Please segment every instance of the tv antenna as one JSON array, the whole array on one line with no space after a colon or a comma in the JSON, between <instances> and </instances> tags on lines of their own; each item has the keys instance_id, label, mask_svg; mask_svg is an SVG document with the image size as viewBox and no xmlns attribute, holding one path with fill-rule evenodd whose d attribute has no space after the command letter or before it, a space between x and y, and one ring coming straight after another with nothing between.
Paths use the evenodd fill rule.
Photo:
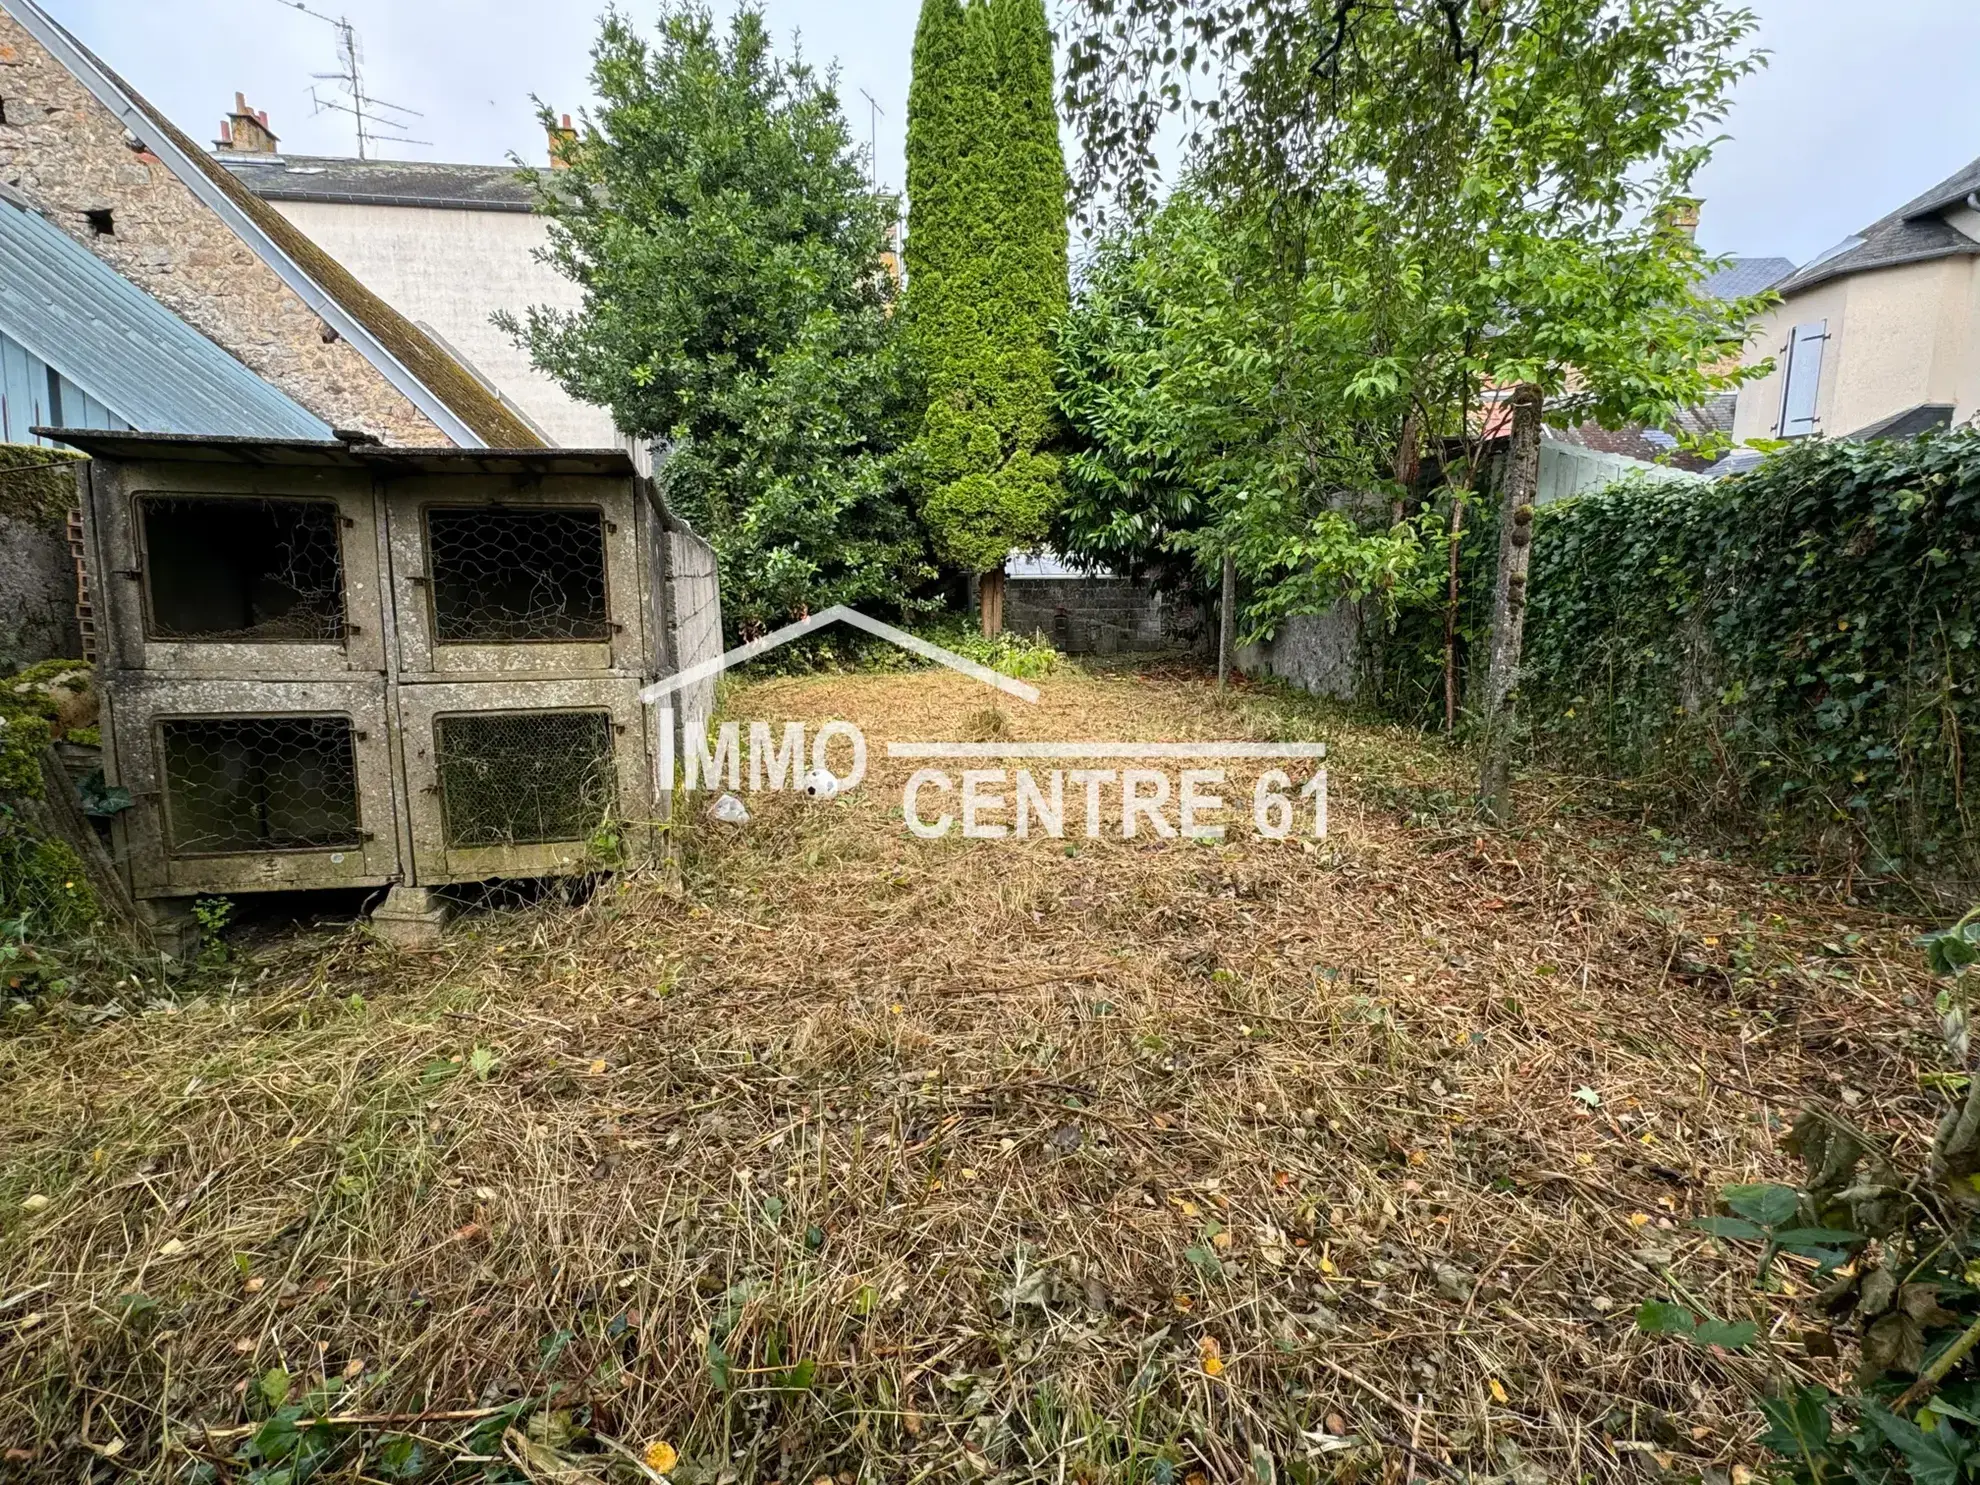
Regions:
<instances>
[{"instance_id":1,"label":"tv antenna","mask_svg":"<svg viewBox=\"0 0 1980 1485\"><path fill-rule=\"evenodd\" d=\"M316 114L332 110L350 115L355 121L358 159L367 160L378 144L428 145L432 142L413 138L405 132L407 126L399 119L386 114L425 117L421 111L374 97L365 91L361 69L363 58L361 42L348 17L332 17L316 11L297 0L276 0L281 4L327 23L336 31L339 71L311 75L317 81L334 82L343 97L321 95L314 86L309 90Z\"/></svg>"},{"instance_id":2,"label":"tv antenna","mask_svg":"<svg viewBox=\"0 0 1980 1485\"><path fill-rule=\"evenodd\" d=\"M874 190L878 191L877 168L877 119L885 111L867 90L862 87L859 91L869 104L870 113L869 169L870 185Z\"/></svg>"}]
</instances>

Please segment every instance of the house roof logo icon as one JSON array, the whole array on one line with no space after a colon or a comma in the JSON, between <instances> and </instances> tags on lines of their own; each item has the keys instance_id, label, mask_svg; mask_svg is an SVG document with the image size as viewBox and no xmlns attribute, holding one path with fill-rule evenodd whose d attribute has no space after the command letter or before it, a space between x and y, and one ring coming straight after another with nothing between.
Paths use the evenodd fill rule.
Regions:
<instances>
[{"instance_id":1,"label":"house roof logo icon","mask_svg":"<svg viewBox=\"0 0 1980 1485\"><path fill-rule=\"evenodd\" d=\"M833 624L841 622L885 640L910 653L942 665L1035 706L1041 698L1037 688L844 605L835 605L693 666L641 690L640 701L653 704L699 682Z\"/></svg>"}]
</instances>

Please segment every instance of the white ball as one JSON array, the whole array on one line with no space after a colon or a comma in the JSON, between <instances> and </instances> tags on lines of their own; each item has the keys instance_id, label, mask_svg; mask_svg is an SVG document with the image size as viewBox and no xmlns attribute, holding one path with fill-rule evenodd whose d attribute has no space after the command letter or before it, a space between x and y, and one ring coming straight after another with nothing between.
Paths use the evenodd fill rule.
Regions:
<instances>
[{"instance_id":1,"label":"white ball","mask_svg":"<svg viewBox=\"0 0 1980 1485\"><path fill-rule=\"evenodd\" d=\"M823 768L814 768L805 775L802 784L803 791L809 798L827 800L835 798L839 792L839 781L832 772Z\"/></svg>"}]
</instances>

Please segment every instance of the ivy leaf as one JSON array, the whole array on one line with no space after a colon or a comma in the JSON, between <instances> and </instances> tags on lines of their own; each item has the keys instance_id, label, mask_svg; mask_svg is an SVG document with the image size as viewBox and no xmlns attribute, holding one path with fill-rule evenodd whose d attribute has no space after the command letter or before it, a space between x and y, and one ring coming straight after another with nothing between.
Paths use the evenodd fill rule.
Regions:
<instances>
[{"instance_id":1,"label":"ivy leaf","mask_svg":"<svg viewBox=\"0 0 1980 1485\"><path fill-rule=\"evenodd\" d=\"M1765 1230L1754 1223L1741 1218L1718 1216L1707 1216L1693 1220L1691 1225L1697 1229L1722 1238L1756 1240L1765 1238Z\"/></svg>"},{"instance_id":2,"label":"ivy leaf","mask_svg":"<svg viewBox=\"0 0 1980 1485\"><path fill-rule=\"evenodd\" d=\"M1828 1452L1831 1437L1830 1393L1820 1385L1803 1386L1788 1398L1757 1398L1757 1405L1770 1426L1760 1441L1774 1453L1787 1459L1820 1458Z\"/></svg>"},{"instance_id":3,"label":"ivy leaf","mask_svg":"<svg viewBox=\"0 0 1980 1485\"><path fill-rule=\"evenodd\" d=\"M1727 1322L1709 1319L1698 1324L1689 1338L1700 1347L1716 1346L1729 1350L1740 1350L1751 1346L1758 1337L1758 1326L1752 1321Z\"/></svg>"},{"instance_id":4,"label":"ivy leaf","mask_svg":"<svg viewBox=\"0 0 1980 1485\"><path fill-rule=\"evenodd\" d=\"M1722 1198L1727 1206L1740 1216L1766 1227L1777 1227L1794 1217L1799 1205L1798 1195L1792 1187L1775 1184L1730 1185L1722 1189Z\"/></svg>"},{"instance_id":5,"label":"ivy leaf","mask_svg":"<svg viewBox=\"0 0 1980 1485\"><path fill-rule=\"evenodd\" d=\"M1909 1466L1912 1485L1956 1485L1962 1475L1962 1467L1970 1451L1966 1442L1947 1423L1928 1433L1915 1424L1896 1415L1869 1398L1862 1402L1862 1413L1904 1457Z\"/></svg>"},{"instance_id":6,"label":"ivy leaf","mask_svg":"<svg viewBox=\"0 0 1980 1485\"><path fill-rule=\"evenodd\" d=\"M1698 1326L1698 1319L1690 1309L1671 1302L1651 1300L1644 1303L1636 1314L1636 1325L1642 1333L1692 1337Z\"/></svg>"}]
</instances>

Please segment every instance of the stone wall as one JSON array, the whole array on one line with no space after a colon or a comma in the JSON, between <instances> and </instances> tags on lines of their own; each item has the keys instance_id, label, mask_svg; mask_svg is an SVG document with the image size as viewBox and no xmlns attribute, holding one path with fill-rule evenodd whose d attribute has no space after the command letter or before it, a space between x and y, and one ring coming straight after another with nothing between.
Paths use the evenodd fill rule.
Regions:
<instances>
[{"instance_id":1,"label":"stone wall","mask_svg":"<svg viewBox=\"0 0 1980 1485\"><path fill-rule=\"evenodd\" d=\"M1006 580L1004 599L1004 628L1018 635L1042 634L1060 651L1070 654L1108 654L1165 648L1190 642L1196 629L1192 610L1132 579L1111 576L1011 577Z\"/></svg>"},{"instance_id":2,"label":"stone wall","mask_svg":"<svg viewBox=\"0 0 1980 1485\"><path fill-rule=\"evenodd\" d=\"M0 445L0 676L49 658L81 658L83 651L76 617L77 583L67 536L67 511L75 501L74 473L54 461L68 462L59 451L31 445Z\"/></svg>"},{"instance_id":3,"label":"stone wall","mask_svg":"<svg viewBox=\"0 0 1980 1485\"><path fill-rule=\"evenodd\" d=\"M1236 657L1240 669L1249 674L1266 674L1286 680L1314 694L1344 701L1357 700L1363 676L1362 659L1362 614L1359 605L1343 600L1326 614L1294 616L1283 621L1273 639L1265 644L1241 646Z\"/></svg>"},{"instance_id":4,"label":"stone wall","mask_svg":"<svg viewBox=\"0 0 1980 1485\"><path fill-rule=\"evenodd\" d=\"M122 123L4 11L0 9L0 98L4 98L6 122L0 124L0 179L45 213L60 229L333 427L364 428L390 443L436 445L451 441L348 342L336 337L299 296L157 158L130 138Z\"/></svg>"},{"instance_id":5,"label":"stone wall","mask_svg":"<svg viewBox=\"0 0 1980 1485\"><path fill-rule=\"evenodd\" d=\"M721 655L723 642L716 560L713 547L687 529L677 526L665 532L667 597L666 614L666 655L676 672ZM716 678L711 676L678 692L670 703L676 712L678 757L681 736L702 737L714 710Z\"/></svg>"}]
</instances>

